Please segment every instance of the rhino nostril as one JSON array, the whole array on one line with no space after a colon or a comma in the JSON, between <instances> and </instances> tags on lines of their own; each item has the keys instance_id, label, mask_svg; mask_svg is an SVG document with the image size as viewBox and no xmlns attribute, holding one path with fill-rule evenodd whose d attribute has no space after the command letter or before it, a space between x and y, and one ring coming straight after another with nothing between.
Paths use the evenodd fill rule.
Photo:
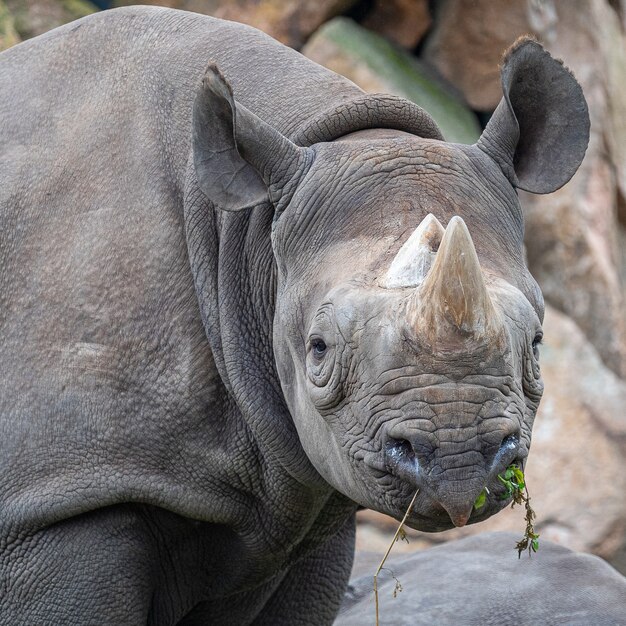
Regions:
<instances>
[{"instance_id":1,"label":"rhino nostril","mask_svg":"<svg viewBox=\"0 0 626 626\"><path fill-rule=\"evenodd\" d=\"M407 460L413 462L415 459L415 453L412 445L407 439L398 439L390 437L387 442L386 449L387 456L396 462L407 461Z\"/></svg>"},{"instance_id":2,"label":"rhino nostril","mask_svg":"<svg viewBox=\"0 0 626 626\"><path fill-rule=\"evenodd\" d=\"M507 452L512 450L517 451L519 444L519 433L514 433L516 434L511 434L506 436L502 441L500 447L500 451Z\"/></svg>"},{"instance_id":3,"label":"rhino nostril","mask_svg":"<svg viewBox=\"0 0 626 626\"><path fill-rule=\"evenodd\" d=\"M494 458L492 464L492 471L499 472L503 470L515 460L518 456L520 440L520 433L518 432L508 435L504 437Z\"/></svg>"}]
</instances>

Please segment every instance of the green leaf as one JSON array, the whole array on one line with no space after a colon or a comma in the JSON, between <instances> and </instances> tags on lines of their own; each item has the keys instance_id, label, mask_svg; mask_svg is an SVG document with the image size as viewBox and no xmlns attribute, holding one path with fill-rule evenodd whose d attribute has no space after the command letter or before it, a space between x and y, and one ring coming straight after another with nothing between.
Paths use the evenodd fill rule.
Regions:
<instances>
[{"instance_id":1,"label":"green leaf","mask_svg":"<svg viewBox=\"0 0 626 626\"><path fill-rule=\"evenodd\" d=\"M515 481L521 490L522 489L523 489L525 485L525 479L524 474L520 469L516 467L512 467L512 471L514 475L515 479Z\"/></svg>"},{"instance_id":2,"label":"green leaf","mask_svg":"<svg viewBox=\"0 0 626 626\"><path fill-rule=\"evenodd\" d=\"M486 501L487 494L486 489L483 489L479 495L476 499L474 503L474 509L479 509L483 507Z\"/></svg>"}]
</instances>

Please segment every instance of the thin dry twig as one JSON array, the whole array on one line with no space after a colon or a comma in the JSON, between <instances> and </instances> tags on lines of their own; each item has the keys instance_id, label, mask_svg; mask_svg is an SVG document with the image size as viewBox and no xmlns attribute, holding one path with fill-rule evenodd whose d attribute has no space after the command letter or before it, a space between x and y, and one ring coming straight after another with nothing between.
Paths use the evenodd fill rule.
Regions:
<instances>
[{"instance_id":1,"label":"thin dry twig","mask_svg":"<svg viewBox=\"0 0 626 626\"><path fill-rule=\"evenodd\" d=\"M515 546L518 552L518 558L520 558L523 551L527 550L530 557L533 552L537 552L539 548L539 534L535 532L533 521L536 519L536 514L530 504L530 498L526 484L524 488L525 494L520 491L512 504L512 507L523 502L525 507L525 516L526 526L524 535L520 541Z\"/></svg>"},{"instance_id":2,"label":"thin dry twig","mask_svg":"<svg viewBox=\"0 0 626 626\"><path fill-rule=\"evenodd\" d=\"M379 565L374 577L375 611L376 609L376 626L379 626L379 602L377 578L383 567L395 543L399 537L405 538L406 536L403 530L404 524L412 508L419 493L419 488L414 495L408 507L398 528L395 533L391 543ZM402 587L398 579L391 573L396 582L393 595L395 599L398 592L402 591Z\"/></svg>"}]
</instances>

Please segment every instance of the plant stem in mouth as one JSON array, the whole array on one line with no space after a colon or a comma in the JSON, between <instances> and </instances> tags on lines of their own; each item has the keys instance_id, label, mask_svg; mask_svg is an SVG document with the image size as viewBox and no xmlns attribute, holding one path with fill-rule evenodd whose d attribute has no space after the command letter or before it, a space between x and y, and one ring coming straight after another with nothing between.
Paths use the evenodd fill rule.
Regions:
<instances>
[{"instance_id":1,"label":"plant stem in mouth","mask_svg":"<svg viewBox=\"0 0 626 626\"><path fill-rule=\"evenodd\" d=\"M403 527L419 493L419 488L415 493L404 515L385 554L378 567L374 576L375 612L376 610L376 626L379 626L379 603L377 577L383 568L386 561L395 543L403 533ZM398 592L403 590L399 581L393 577L396 581L396 586L394 590L394 598Z\"/></svg>"}]
</instances>

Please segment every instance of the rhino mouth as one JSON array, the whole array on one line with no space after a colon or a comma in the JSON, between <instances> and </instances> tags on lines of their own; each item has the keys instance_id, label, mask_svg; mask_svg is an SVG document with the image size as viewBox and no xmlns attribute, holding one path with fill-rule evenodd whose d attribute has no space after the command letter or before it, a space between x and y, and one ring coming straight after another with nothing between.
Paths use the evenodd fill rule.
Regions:
<instances>
[{"instance_id":1,"label":"rhino mouth","mask_svg":"<svg viewBox=\"0 0 626 626\"><path fill-rule=\"evenodd\" d=\"M469 479L464 486L461 481L448 482L442 475L432 476L420 461L419 457L410 441L388 437L383 446L382 455L383 463L376 469L383 470L387 478L391 477L396 494L400 491L404 494L411 493L410 499L401 498L405 508L416 489L420 490L413 509L407 519L407 526L433 533L482 521L499 511L510 503L510 498L504 498L504 488L497 476L513 463L524 470L525 456L521 453L519 435L514 433L504 438L497 452L488 464L477 469L478 478ZM479 494L486 487L489 494L484 504L478 508L473 507ZM394 508L401 509L402 505L398 502ZM404 510L397 512L400 516L404 514Z\"/></svg>"}]
</instances>

